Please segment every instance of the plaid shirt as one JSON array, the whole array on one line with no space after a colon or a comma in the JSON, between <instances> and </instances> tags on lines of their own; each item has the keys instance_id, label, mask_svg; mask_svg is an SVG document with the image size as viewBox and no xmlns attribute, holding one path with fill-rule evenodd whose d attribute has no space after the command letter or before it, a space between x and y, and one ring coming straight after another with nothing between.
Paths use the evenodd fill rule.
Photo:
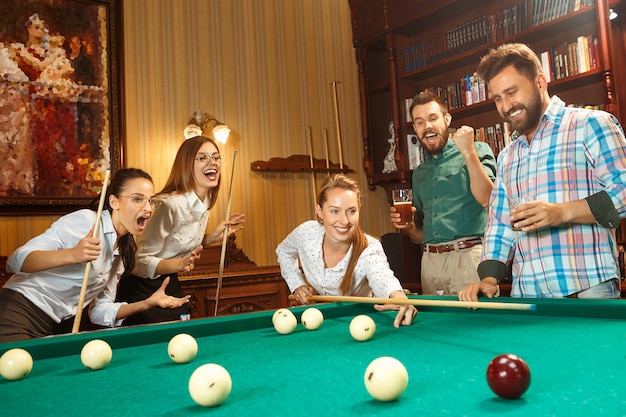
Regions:
<instances>
[{"instance_id":1,"label":"plaid shirt","mask_svg":"<svg viewBox=\"0 0 626 417\"><path fill-rule=\"evenodd\" d=\"M619 277L614 230L595 224L565 224L529 232L514 232L511 227L508 198L524 195L552 203L563 203L582 199L605 190L621 218L626 213L626 142L622 128L614 117L606 112L569 108L557 97L553 97L540 123L534 139L529 144L526 136L515 133L513 142L501 152L498 158L496 179L490 201L482 260L495 260L505 263L513 257L513 283L511 295L515 297L562 297L591 287L612 278Z\"/></svg>"}]
</instances>

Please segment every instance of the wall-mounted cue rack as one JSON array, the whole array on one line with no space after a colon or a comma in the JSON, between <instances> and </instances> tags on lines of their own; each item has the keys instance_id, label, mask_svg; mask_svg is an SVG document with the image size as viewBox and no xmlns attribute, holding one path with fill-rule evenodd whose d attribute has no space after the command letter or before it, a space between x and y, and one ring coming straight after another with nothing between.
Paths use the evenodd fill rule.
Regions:
<instances>
[{"instance_id":1,"label":"wall-mounted cue rack","mask_svg":"<svg viewBox=\"0 0 626 417\"><path fill-rule=\"evenodd\" d=\"M313 172L336 173L351 173L355 171L344 164L342 165L323 159L312 158L308 155L293 155L285 158L279 157L273 157L266 161L255 161L251 162L251 171L257 171L280 172Z\"/></svg>"}]
</instances>

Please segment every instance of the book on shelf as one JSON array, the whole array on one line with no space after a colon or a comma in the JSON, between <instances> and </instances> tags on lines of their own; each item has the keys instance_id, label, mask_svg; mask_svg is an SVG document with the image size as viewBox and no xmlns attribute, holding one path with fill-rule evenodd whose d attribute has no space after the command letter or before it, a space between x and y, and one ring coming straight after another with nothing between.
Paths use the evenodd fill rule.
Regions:
<instances>
[{"instance_id":1,"label":"book on shelf","mask_svg":"<svg viewBox=\"0 0 626 417\"><path fill-rule=\"evenodd\" d=\"M524 0L511 6L499 11L473 19L450 29L444 33L428 39L421 39L413 44L403 48L404 68L405 73L410 73L424 67L430 66L460 54L495 43L501 40L515 35L528 29L527 13L529 0Z\"/></svg>"}]
</instances>

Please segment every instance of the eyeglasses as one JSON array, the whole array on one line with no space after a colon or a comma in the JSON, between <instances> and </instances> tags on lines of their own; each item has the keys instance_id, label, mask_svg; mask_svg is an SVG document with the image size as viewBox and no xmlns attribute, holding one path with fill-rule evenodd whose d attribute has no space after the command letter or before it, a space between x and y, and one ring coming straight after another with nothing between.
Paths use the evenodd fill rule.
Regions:
<instances>
[{"instance_id":1,"label":"eyeglasses","mask_svg":"<svg viewBox=\"0 0 626 417\"><path fill-rule=\"evenodd\" d=\"M117 197L130 198L132 202L135 206L139 208L143 208L146 204L147 201L153 209L157 208L161 202L155 197L148 198L144 195L140 194L132 194L134 195L126 196L121 195Z\"/></svg>"},{"instance_id":2,"label":"eyeglasses","mask_svg":"<svg viewBox=\"0 0 626 417\"><path fill-rule=\"evenodd\" d=\"M195 160L196 160L203 164L206 164L210 162L210 160L214 161L217 165L221 164L224 160L224 156L223 155L219 153L215 153L210 155L207 153L198 153L195 158Z\"/></svg>"}]
</instances>

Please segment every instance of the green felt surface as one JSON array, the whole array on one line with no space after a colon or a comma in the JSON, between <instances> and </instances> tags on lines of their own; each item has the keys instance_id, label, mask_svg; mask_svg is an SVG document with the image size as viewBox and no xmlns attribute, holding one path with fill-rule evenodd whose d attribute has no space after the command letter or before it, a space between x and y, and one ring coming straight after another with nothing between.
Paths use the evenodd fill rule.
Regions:
<instances>
[{"instance_id":1,"label":"green felt surface","mask_svg":"<svg viewBox=\"0 0 626 417\"><path fill-rule=\"evenodd\" d=\"M588 302L580 300L536 300L537 312L422 308L413 326L396 329L392 327L393 313L378 313L369 305L321 305L327 319L319 330L309 332L300 325L291 335L279 335L271 326L271 312L197 320L185 322L65 336L20 343L0 344L0 352L18 345L36 353L35 365L30 375L19 381L0 380L1 414L9 416L135 416L140 415L293 416L394 415L445 416L626 416L626 327L623 301ZM500 353L515 353L527 360L532 372L531 386L522 399L510 401L497 398L487 386L485 375L487 363ZM372 399L364 388L363 377L368 363L379 356L392 356L403 362L409 372L409 386L397 402L382 403ZM198 407L188 394L187 383L192 372L201 364L219 363L230 372L233 382L232 393L221 406L213 408ZM113 360L107 368L95 372L84 368L77 353L85 342L96 337L106 339L114 346ZM176 364L167 357L167 341L178 332L189 332L198 337L199 354L190 364ZM377 323L376 336L368 342L357 342L350 337L348 327L352 316L368 313ZM297 307L296 317L305 309Z\"/></svg>"}]
</instances>

